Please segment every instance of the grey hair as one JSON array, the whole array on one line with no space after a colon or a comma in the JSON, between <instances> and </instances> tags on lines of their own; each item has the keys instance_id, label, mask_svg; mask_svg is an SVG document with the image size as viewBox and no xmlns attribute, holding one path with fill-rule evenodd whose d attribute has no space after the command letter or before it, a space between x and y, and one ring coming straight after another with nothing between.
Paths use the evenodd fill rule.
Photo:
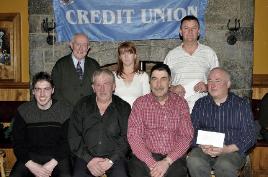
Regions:
<instances>
[{"instance_id":1,"label":"grey hair","mask_svg":"<svg viewBox=\"0 0 268 177\"><path fill-rule=\"evenodd\" d=\"M74 34L71 40L72 44L73 43L76 37L81 36L85 36L83 37L87 38L88 43L89 42L89 38L86 34L82 33L77 33L75 34Z\"/></svg>"},{"instance_id":2,"label":"grey hair","mask_svg":"<svg viewBox=\"0 0 268 177\"><path fill-rule=\"evenodd\" d=\"M92 76L92 80L91 78L93 84L94 84L95 78L103 74L105 74L111 77L114 84L115 82L115 77L113 73L111 73L113 72L107 69L99 69L95 71Z\"/></svg>"},{"instance_id":3,"label":"grey hair","mask_svg":"<svg viewBox=\"0 0 268 177\"><path fill-rule=\"evenodd\" d=\"M231 76L229 72L225 69L221 67L216 67L212 69L209 73L210 73L214 71L218 70L222 72L223 72L226 77L227 81L230 81L231 83Z\"/></svg>"}]
</instances>

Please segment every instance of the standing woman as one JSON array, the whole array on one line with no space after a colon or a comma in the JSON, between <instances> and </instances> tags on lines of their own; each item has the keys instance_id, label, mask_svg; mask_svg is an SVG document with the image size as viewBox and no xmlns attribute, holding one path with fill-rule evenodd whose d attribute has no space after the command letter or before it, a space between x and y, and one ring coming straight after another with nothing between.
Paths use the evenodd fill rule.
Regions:
<instances>
[{"instance_id":1,"label":"standing woman","mask_svg":"<svg viewBox=\"0 0 268 177\"><path fill-rule=\"evenodd\" d=\"M130 42L122 42L118 48L118 67L116 72L114 73L115 75L116 86L115 91L115 95L117 95L127 102L132 106L134 101L140 96L142 96L150 92L149 78L147 73L140 70L139 65L139 61L137 57L136 48L134 43Z\"/></svg>"}]
</instances>

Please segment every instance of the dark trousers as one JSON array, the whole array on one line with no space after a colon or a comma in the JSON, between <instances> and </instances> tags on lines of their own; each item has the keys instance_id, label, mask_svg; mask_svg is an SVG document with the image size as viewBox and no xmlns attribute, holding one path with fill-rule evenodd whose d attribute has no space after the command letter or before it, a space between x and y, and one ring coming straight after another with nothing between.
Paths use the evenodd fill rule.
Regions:
<instances>
[{"instance_id":1,"label":"dark trousers","mask_svg":"<svg viewBox=\"0 0 268 177\"><path fill-rule=\"evenodd\" d=\"M146 164L142 161L138 159L135 155L132 155L128 164L129 173L130 177L151 177L150 174L150 170ZM187 172L186 161L185 157L183 157L173 162L171 166L169 168L164 176L167 177L187 177ZM157 154L152 154L154 159L157 161L159 161L165 158L166 157L165 155Z\"/></svg>"},{"instance_id":2,"label":"dark trousers","mask_svg":"<svg viewBox=\"0 0 268 177\"><path fill-rule=\"evenodd\" d=\"M127 169L126 160L122 159L123 160L118 160L114 162L113 166L106 172L107 177L128 177L127 173ZM74 172L73 177L94 177L90 172L87 167L87 162L82 159L77 157L75 161L74 168Z\"/></svg>"},{"instance_id":3,"label":"dark trousers","mask_svg":"<svg viewBox=\"0 0 268 177\"><path fill-rule=\"evenodd\" d=\"M71 168L69 159L63 159L65 160L58 161L58 164L54 169L51 177L71 177ZM13 167L10 174L10 177L34 177L34 175L29 171L24 162L18 160ZM42 164L44 164L52 159L52 157L50 156L32 155L31 155L30 159L37 163Z\"/></svg>"}]
</instances>

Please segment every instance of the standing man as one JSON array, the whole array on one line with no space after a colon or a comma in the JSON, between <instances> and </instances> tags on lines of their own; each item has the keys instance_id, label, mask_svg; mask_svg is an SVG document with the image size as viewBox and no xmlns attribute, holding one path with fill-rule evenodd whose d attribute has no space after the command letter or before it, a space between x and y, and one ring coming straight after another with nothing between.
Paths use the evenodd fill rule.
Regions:
<instances>
[{"instance_id":1,"label":"standing man","mask_svg":"<svg viewBox=\"0 0 268 177\"><path fill-rule=\"evenodd\" d=\"M129 118L128 133L128 140L133 152L129 165L130 177L145 177L149 176L154 177L183 177L187 176L187 170L186 166L185 155L190 145L193 135L193 127L190 118L189 109L186 101L181 97L169 91L169 87L171 80L171 72L168 66L164 64L157 64L151 69L150 80L150 85L152 92L144 96L140 97L135 101Z\"/></svg>"},{"instance_id":2,"label":"standing man","mask_svg":"<svg viewBox=\"0 0 268 177\"><path fill-rule=\"evenodd\" d=\"M187 164L191 177L210 177L210 172L213 168L216 177L237 177L237 170L243 167L246 159L246 152L255 144L256 140L255 126L253 119L253 115L251 111L251 107L248 101L233 94L229 90L231 83L230 76L228 72L221 68L215 68L210 71L208 78L208 89L209 95L199 99L194 106L192 114L192 121L195 131L195 136L193 140L193 149L189 154L187 160ZM211 145L196 145L197 133L198 130L203 130L207 131L224 133L225 136L223 148L215 147Z\"/></svg>"},{"instance_id":3,"label":"standing man","mask_svg":"<svg viewBox=\"0 0 268 177\"><path fill-rule=\"evenodd\" d=\"M128 119L131 109L130 105L117 96L113 94L115 87L115 79L113 73L108 70L98 70L94 72L92 79L92 86L95 93L80 100L75 107L70 121L69 134L69 143L72 151L77 157L74 166L74 173L73 177L90 177L101 176L105 174L109 177L127 177L127 174L125 158L129 150L129 146L127 140L127 129Z\"/></svg>"},{"instance_id":4,"label":"standing man","mask_svg":"<svg viewBox=\"0 0 268 177\"><path fill-rule=\"evenodd\" d=\"M173 92L185 98L187 101L191 112L196 100L206 95L207 89L206 83L207 79L208 72L215 67L219 66L218 59L216 54L210 47L203 45L198 42L200 33L200 27L198 19L194 16L185 16L181 21L179 33L182 44L169 52L165 58L164 63L170 67L172 74L172 85L170 89Z\"/></svg>"},{"instance_id":5,"label":"standing man","mask_svg":"<svg viewBox=\"0 0 268 177\"><path fill-rule=\"evenodd\" d=\"M84 34L75 34L72 39L70 43L70 48L72 49L72 53L68 55L63 57L57 61L52 71L52 77L55 84L55 89L54 98L58 100L62 100L74 106L79 99L83 97L92 93L91 82L91 77L95 70L99 68L99 65L93 58L87 57L88 52L90 49L89 41L88 37Z\"/></svg>"}]
</instances>

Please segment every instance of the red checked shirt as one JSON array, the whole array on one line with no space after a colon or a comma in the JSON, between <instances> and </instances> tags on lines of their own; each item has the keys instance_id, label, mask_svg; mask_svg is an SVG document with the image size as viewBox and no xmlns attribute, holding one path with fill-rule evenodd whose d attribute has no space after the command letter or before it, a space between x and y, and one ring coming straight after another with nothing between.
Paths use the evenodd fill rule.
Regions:
<instances>
[{"instance_id":1,"label":"red checked shirt","mask_svg":"<svg viewBox=\"0 0 268 177\"><path fill-rule=\"evenodd\" d=\"M190 146L193 135L193 129L190 117L189 110L187 103L184 99L170 92L169 91L168 98L163 106L160 104L152 93L146 95L139 98L134 102L132 110L129 118L128 127L128 140L132 150L135 155L142 161L146 163L149 168L156 162L152 157L152 153L157 153L161 154L166 155L174 161L181 157L186 153Z\"/></svg>"}]
</instances>

